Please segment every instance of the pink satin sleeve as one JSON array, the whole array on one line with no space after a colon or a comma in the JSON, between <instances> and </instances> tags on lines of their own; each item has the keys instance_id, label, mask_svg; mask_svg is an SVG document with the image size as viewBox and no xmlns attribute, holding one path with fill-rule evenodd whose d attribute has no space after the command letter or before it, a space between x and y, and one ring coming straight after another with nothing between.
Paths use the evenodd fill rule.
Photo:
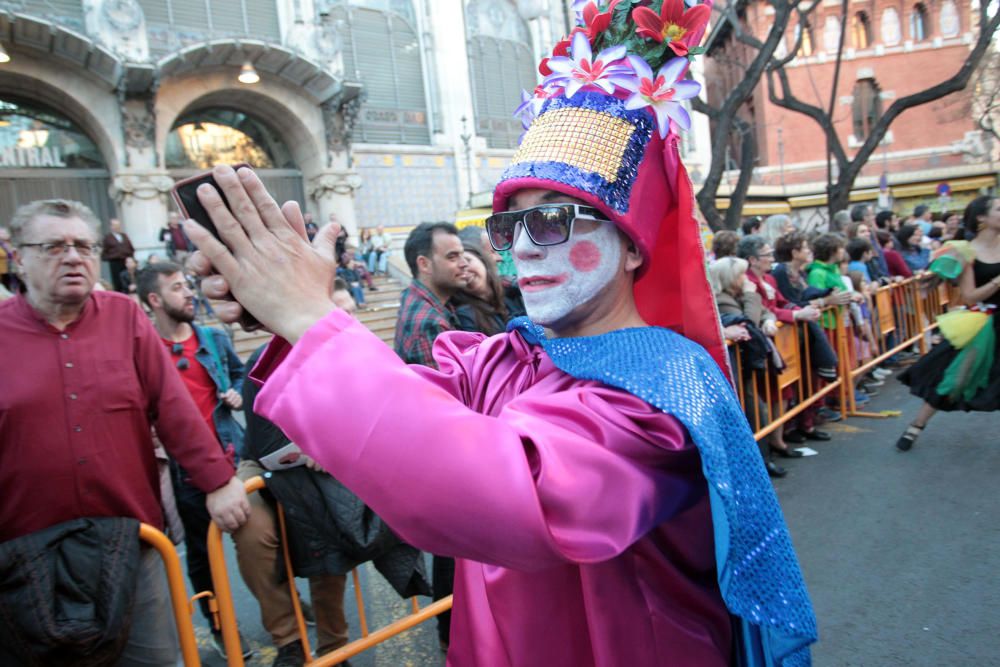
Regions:
<instances>
[{"instance_id":1,"label":"pink satin sleeve","mask_svg":"<svg viewBox=\"0 0 1000 667\"><path fill-rule=\"evenodd\" d=\"M277 342L260 361L253 374L265 380L254 409L280 427L300 447L362 498L408 542L427 551L523 570L535 570L559 562L600 562L617 556L654 527L695 502L705 493L698 456L679 423L631 395L593 383L581 383L561 374L565 387L553 392L524 390L489 417L466 406L490 407L489 388L520 382L524 365L504 348L504 336L485 340L475 335L443 336L434 347L441 371L405 365L385 344L349 316L336 311L312 327L291 350ZM488 373L505 382L482 381Z\"/></svg>"}]
</instances>

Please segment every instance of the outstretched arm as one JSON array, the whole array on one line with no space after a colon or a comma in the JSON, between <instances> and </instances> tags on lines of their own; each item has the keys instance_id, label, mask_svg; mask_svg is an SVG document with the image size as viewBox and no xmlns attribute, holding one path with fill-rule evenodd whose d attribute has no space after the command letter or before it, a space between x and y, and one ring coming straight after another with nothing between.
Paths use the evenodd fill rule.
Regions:
<instances>
[{"instance_id":1,"label":"outstretched arm","mask_svg":"<svg viewBox=\"0 0 1000 667\"><path fill-rule=\"evenodd\" d=\"M698 456L678 422L628 394L593 383L575 384L568 390L534 396L526 392L489 417L466 407L477 400L475 383L468 380L471 358L436 347L441 371L406 366L367 329L342 313L333 313L309 330L276 369L258 366L254 374L271 372L256 402L256 410L280 426L302 449L367 502L403 539L425 550L529 571L560 562L597 562L615 557L657 525L695 503L706 491Z\"/></svg>"}]
</instances>

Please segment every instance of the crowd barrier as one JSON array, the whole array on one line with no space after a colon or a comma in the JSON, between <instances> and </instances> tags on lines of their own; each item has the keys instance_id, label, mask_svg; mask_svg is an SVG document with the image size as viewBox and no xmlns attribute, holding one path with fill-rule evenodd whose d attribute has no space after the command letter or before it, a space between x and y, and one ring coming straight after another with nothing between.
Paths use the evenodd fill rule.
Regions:
<instances>
[{"instance_id":1,"label":"crowd barrier","mask_svg":"<svg viewBox=\"0 0 1000 667\"><path fill-rule=\"evenodd\" d=\"M148 524L140 523L139 538L156 549L164 563L182 658L186 667L200 667L200 659L193 626L194 600L206 596L211 599L212 594L208 592L199 594L188 600L184 577L179 557L172 542L163 532Z\"/></svg>"},{"instance_id":2,"label":"crowd barrier","mask_svg":"<svg viewBox=\"0 0 1000 667\"><path fill-rule=\"evenodd\" d=\"M278 503L277 514L285 567L296 619L306 658L306 665L310 667L326 667L338 664L450 609L452 605L452 595L421 608L415 596L411 598L412 612L386 626L370 632L368 627L360 578L356 569L352 573L361 637L334 651L313 659L306 626L299 598L287 544L284 512ZM222 542L222 533L214 521L210 527L208 537L208 550L215 597L218 607L218 619L227 656L227 664L231 667L242 667L244 662L241 654L238 627ZM257 492L265 486L264 479L258 476L246 481L245 486L247 493Z\"/></svg>"},{"instance_id":3,"label":"crowd barrier","mask_svg":"<svg viewBox=\"0 0 1000 667\"><path fill-rule=\"evenodd\" d=\"M918 347L921 354L927 352L929 338L936 326L936 317L960 301L955 287L927 273L879 287L859 306L831 306L823 309L819 323L838 358L836 379L821 380L815 372L807 322L780 323L773 342L785 364L783 369L774 369L772 359L766 359L763 368L748 369L744 351L740 345L730 342L729 347L733 364L738 396L758 441L772 433L832 396L836 407L844 417L886 417L885 413L866 412L858 409L855 388L871 370L900 353Z\"/></svg>"}]
</instances>

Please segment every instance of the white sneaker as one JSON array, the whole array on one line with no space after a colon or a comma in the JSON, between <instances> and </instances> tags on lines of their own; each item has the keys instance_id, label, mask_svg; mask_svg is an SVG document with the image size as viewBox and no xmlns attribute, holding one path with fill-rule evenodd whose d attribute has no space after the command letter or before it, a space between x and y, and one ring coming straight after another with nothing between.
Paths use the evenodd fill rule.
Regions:
<instances>
[{"instance_id":1,"label":"white sneaker","mask_svg":"<svg viewBox=\"0 0 1000 667\"><path fill-rule=\"evenodd\" d=\"M880 368L876 368L870 373L878 379L882 380L893 375L893 373L891 370Z\"/></svg>"}]
</instances>

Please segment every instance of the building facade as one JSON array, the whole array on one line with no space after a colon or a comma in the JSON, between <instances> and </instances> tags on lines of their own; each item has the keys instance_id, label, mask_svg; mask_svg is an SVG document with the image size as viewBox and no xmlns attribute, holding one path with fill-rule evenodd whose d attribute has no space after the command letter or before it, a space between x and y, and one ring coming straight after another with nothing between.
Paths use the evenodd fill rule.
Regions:
<instances>
[{"instance_id":1,"label":"building facade","mask_svg":"<svg viewBox=\"0 0 1000 667\"><path fill-rule=\"evenodd\" d=\"M360 226L407 226L430 220L452 219L479 193L491 190L515 148L522 129L512 113L523 89L532 90L538 81L535 63L567 29L562 3L543 0L66 0L14 0L0 5L0 43L11 58L0 65L0 220L8 220L17 205L43 197L69 197L87 202L103 220L118 216L142 253L163 247L157 237L172 206L168 194L175 181L219 162L246 162L255 167L278 200L296 199L321 223L334 213L352 232Z\"/></svg>"},{"instance_id":2,"label":"building facade","mask_svg":"<svg viewBox=\"0 0 1000 667\"><path fill-rule=\"evenodd\" d=\"M967 57L978 33L977 12L972 2L958 0L850 0L842 63L834 102L833 125L848 157L854 156L883 112L894 100L919 91L956 74ZM903 112L897 119L857 179L855 201L877 201L883 175L883 204L891 194L897 210L907 210L919 202L954 211L990 184L995 186L998 149L978 127L972 112L973 86L965 90ZM782 198L811 211L824 204L827 166L825 138L819 125L809 117L780 107L769 101L765 78L741 113L753 126L758 152L752 195ZM785 67L792 92L801 100L825 109L829 103L840 36L843 4L838 0L823 0L810 15L797 56ZM735 65L753 54L732 41L720 47L727 57L707 60L708 95L710 99L726 94L725 82L742 73ZM773 26L773 9L763 1L745 4L744 25L751 33L763 39ZM777 50L778 57L794 47L799 32L794 18Z\"/></svg>"}]
</instances>

